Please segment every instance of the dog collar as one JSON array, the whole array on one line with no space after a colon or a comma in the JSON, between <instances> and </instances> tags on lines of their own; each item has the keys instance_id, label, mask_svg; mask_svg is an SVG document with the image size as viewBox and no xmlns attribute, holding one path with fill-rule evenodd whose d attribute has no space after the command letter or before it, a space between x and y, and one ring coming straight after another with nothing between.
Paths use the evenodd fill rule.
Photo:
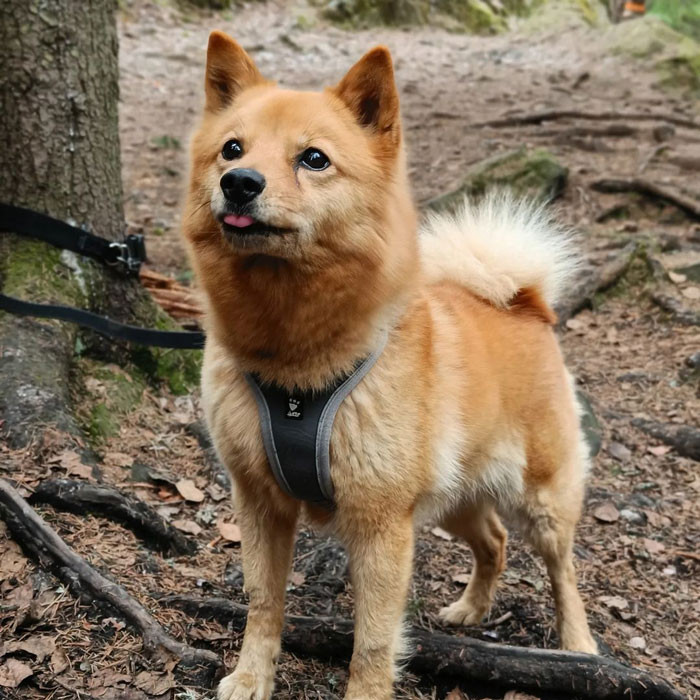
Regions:
<instances>
[{"instance_id":1,"label":"dog collar","mask_svg":"<svg viewBox=\"0 0 700 700\"><path fill-rule=\"evenodd\" d=\"M246 373L245 377L253 392L257 404L264 446L272 473L281 488L294 498L330 508L334 508L334 492L330 467L330 441L335 417L342 402L362 380L378 360L387 342L388 334L384 332L379 345L375 351L359 362L350 374L338 377L332 384L322 391L292 391L276 385L262 382L254 374Z\"/></svg>"}]
</instances>

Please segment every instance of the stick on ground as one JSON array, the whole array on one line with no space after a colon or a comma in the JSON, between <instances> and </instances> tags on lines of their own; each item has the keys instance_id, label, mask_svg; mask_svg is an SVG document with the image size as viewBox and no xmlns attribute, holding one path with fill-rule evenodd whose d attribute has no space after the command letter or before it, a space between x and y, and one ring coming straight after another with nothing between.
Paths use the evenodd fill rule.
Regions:
<instances>
[{"instance_id":1,"label":"stick on ground","mask_svg":"<svg viewBox=\"0 0 700 700\"><path fill-rule=\"evenodd\" d=\"M507 688L565 694L570 698L608 700L683 700L683 696L665 681L642 671L601 656L507 646L415 628L408 633L414 653L407 666L415 673L433 676L444 676L470 683L488 683ZM330 658L348 660L352 652L353 626L350 620L318 617L286 616L282 646L292 653L324 659ZM205 599L186 596L167 596L160 599L162 604L182 610L191 615L224 623L231 622L235 628L243 628L248 611L247 606L216 598Z\"/></svg>"},{"instance_id":2,"label":"stick on ground","mask_svg":"<svg viewBox=\"0 0 700 700\"><path fill-rule=\"evenodd\" d=\"M93 598L107 603L140 631L146 650L154 654L164 651L178 658L182 666L204 666L214 673L222 666L219 657L211 651L196 649L178 641L165 631L151 615L121 586L107 579L72 550L7 481L0 479L0 514L7 524L14 539L43 565L54 570L71 588L86 592Z\"/></svg>"},{"instance_id":3,"label":"stick on ground","mask_svg":"<svg viewBox=\"0 0 700 700\"><path fill-rule=\"evenodd\" d=\"M40 483L28 501L32 504L47 503L59 509L81 514L88 512L122 523L144 538L145 544L161 551L182 554L193 554L197 548L196 543L185 536L166 521L152 508L142 501L124 494L115 488L69 479L49 479Z\"/></svg>"},{"instance_id":4,"label":"stick on ground","mask_svg":"<svg viewBox=\"0 0 700 700\"><path fill-rule=\"evenodd\" d=\"M535 113L508 117L476 123L468 125L475 128L486 127L497 128L515 126L536 125L546 121L553 121L561 119L575 119L599 121L622 120L632 123L643 121L661 121L691 129L700 129L700 123L670 114L637 112L633 113L613 112L592 113L575 110L550 110Z\"/></svg>"},{"instance_id":5,"label":"stick on ground","mask_svg":"<svg viewBox=\"0 0 700 700\"><path fill-rule=\"evenodd\" d=\"M700 202L644 179L637 178L629 180L621 179L601 179L592 183L591 188L596 191L606 193L613 193L634 192L650 198L666 202L678 208L693 219L700 220Z\"/></svg>"}]
</instances>

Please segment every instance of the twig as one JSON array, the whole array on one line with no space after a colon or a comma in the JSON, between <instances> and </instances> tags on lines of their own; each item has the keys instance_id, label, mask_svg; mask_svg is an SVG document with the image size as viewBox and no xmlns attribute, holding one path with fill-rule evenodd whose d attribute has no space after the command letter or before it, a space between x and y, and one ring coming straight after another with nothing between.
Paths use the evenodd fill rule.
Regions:
<instances>
[{"instance_id":1,"label":"twig","mask_svg":"<svg viewBox=\"0 0 700 700\"><path fill-rule=\"evenodd\" d=\"M513 617L513 614L510 610L499 617L493 620L487 622L480 625L483 629L490 629L499 626Z\"/></svg>"},{"instance_id":2,"label":"twig","mask_svg":"<svg viewBox=\"0 0 700 700\"><path fill-rule=\"evenodd\" d=\"M696 220L700 220L700 203L690 198L646 180L635 178L630 180L622 179L602 179L591 183L591 188L598 192L609 193L635 192L645 196L664 201L675 206Z\"/></svg>"},{"instance_id":3,"label":"twig","mask_svg":"<svg viewBox=\"0 0 700 700\"><path fill-rule=\"evenodd\" d=\"M700 561L700 553L682 550L673 550L672 554L682 558L688 558L696 561Z\"/></svg>"},{"instance_id":4,"label":"twig","mask_svg":"<svg viewBox=\"0 0 700 700\"><path fill-rule=\"evenodd\" d=\"M610 120L623 120L632 122L645 121L662 121L691 129L700 129L700 123L672 115L661 113L613 112L591 113L574 110L550 110L535 113L503 118L470 124L472 128L491 127L503 127L528 125L562 119L577 119L603 121ZM436 116L448 116L436 113Z\"/></svg>"},{"instance_id":5,"label":"twig","mask_svg":"<svg viewBox=\"0 0 700 700\"><path fill-rule=\"evenodd\" d=\"M75 590L107 603L121 614L141 632L146 650L152 653L164 651L177 657L183 666L204 666L214 673L222 666L219 657L212 652L191 647L178 641L165 631L147 611L121 586L107 579L72 550L44 520L40 517L7 481L0 479L0 513L17 542L26 550L37 558L41 564L51 568Z\"/></svg>"},{"instance_id":6,"label":"twig","mask_svg":"<svg viewBox=\"0 0 700 700\"><path fill-rule=\"evenodd\" d=\"M145 543L162 551L172 551L179 554L193 554L196 550L196 543L174 528L149 506L140 500L127 496L115 488L68 479L49 479L41 482L29 499L30 504L47 503L59 509L77 513L93 512L100 516L115 520L125 525L140 535L145 535Z\"/></svg>"},{"instance_id":7,"label":"twig","mask_svg":"<svg viewBox=\"0 0 700 700\"><path fill-rule=\"evenodd\" d=\"M457 637L441 633L431 633L419 628L413 628L408 636L415 652L407 664L410 669L418 674L448 676L466 683L482 682L513 688L564 693L569 697L614 700L683 700L683 696L664 680L605 657L569 652L534 649L501 645L465 637ZM293 653L320 658L349 659L353 642L352 621L323 617L287 616L283 633L283 647ZM235 627L243 627L248 611L247 606L218 598L205 599L183 596L168 596L160 598L161 603L184 611L196 617L215 619L221 623L231 622Z\"/></svg>"}]
</instances>

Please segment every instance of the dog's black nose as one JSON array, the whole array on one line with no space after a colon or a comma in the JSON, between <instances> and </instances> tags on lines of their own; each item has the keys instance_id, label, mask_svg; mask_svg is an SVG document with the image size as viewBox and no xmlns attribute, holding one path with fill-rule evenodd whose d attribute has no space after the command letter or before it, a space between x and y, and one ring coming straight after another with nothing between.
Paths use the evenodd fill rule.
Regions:
<instances>
[{"instance_id":1,"label":"dog's black nose","mask_svg":"<svg viewBox=\"0 0 700 700\"><path fill-rule=\"evenodd\" d=\"M240 168L228 171L222 177L220 181L221 188L227 200L236 205L243 205L250 202L264 190L266 183L264 176L256 170Z\"/></svg>"}]
</instances>

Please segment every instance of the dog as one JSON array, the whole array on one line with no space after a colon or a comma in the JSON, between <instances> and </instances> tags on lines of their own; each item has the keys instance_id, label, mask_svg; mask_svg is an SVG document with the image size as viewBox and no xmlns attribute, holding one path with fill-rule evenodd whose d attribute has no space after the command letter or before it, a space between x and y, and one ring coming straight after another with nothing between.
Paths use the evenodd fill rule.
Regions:
<instances>
[{"instance_id":1,"label":"dog","mask_svg":"<svg viewBox=\"0 0 700 700\"><path fill-rule=\"evenodd\" d=\"M402 621L410 578L416 525L430 520L467 541L474 553L474 570L462 596L439 614L448 625L475 625L488 613L505 560L506 532L499 518L516 523L546 563L556 604L558 636L564 649L595 653L572 562L572 540L581 511L588 460L572 382L555 339L553 306L577 262L570 237L543 206L494 192L452 214L432 215L419 229L408 181L397 92L389 50L380 46L366 53L336 85L317 93L282 89L264 77L244 49L226 34L213 32L208 43L203 117L191 140L191 170L183 222L185 240L205 302L206 343L202 373L202 398L206 420L220 459L230 470L241 537L244 580L250 608L237 668L219 683L219 700L262 700L271 697L283 623L285 590L299 514L337 536L348 550L356 613L354 645L345 700L390 699L402 651ZM333 505L303 501L286 492L271 469L253 385L273 386L294 396L286 410L299 414L299 394L325 391L375 352L374 364L338 407L329 442Z\"/></svg>"}]
</instances>

